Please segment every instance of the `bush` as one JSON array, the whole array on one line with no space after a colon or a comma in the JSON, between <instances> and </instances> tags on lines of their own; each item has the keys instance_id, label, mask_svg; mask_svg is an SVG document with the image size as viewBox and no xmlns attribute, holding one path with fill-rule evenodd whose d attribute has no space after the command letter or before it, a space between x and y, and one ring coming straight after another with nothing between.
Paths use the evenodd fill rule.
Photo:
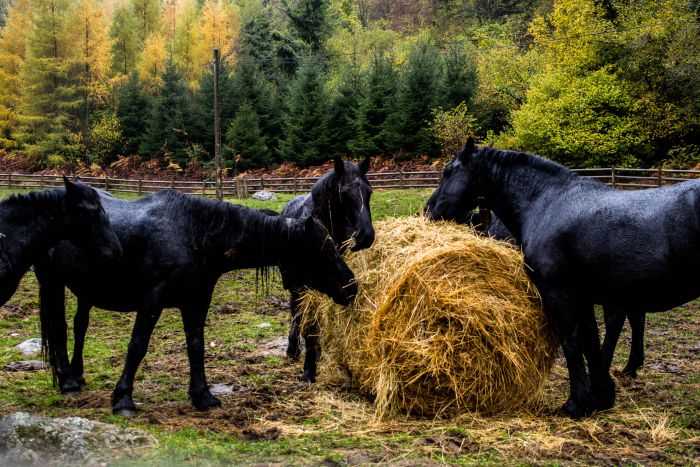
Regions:
<instances>
[{"instance_id":1,"label":"bush","mask_svg":"<svg viewBox=\"0 0 700 467\"><path fill-rule=\"evenodd\" d=\"M458 150L462 148L469 136L474 137L478 129L475 118L468 112L467 104L463 102L451 109L446 111L439 109L433 111L434 118L429 125L429 130L442 149L444 157L451 158Z\"/></svg>"}]
</instances>

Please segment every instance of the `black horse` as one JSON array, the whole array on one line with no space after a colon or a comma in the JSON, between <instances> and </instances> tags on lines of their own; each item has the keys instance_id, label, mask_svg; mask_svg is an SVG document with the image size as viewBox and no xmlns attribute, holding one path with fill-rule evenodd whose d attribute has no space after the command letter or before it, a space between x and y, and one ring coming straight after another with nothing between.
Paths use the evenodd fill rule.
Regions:
<instances>
[{"instance_id":1,"label":"black horse","mask_svg":"<svg viewBox=\"0 0 700 467\"><path fill-rule=\"evenodd\" d=\"M0 203L0 305L5 304L14 293L22 277L33 264L61 240L68 239L103 258L110 259L121 256L121 246L101 205L99 197L96 191L77 180L74 184L64 177L65 188L58 188L24 194L13 195Z\"/></svg>"},{"instance_id":2,"label":"black horse","mask_svg":"<svg viewBox=\"0 0 700 467\"><path fill-rule=\"evenodd\" d=\"M505 226L501 220L490 210L481 208L468 212L466 217L462 216L449 220L470 225L479 233L494 239L509 242L519 246L519 242ZM632 337L630 352L626 366L622 369L621 374L634 378L637 376L637 370L644 364L644 339L645 313L632 311L625 313L630 324ZM604 315L606 332L602 347L602 352L604 364L609 369L612 362L616 344L623 324L625 316L616 311L611 312L604 306Z\"/></svg>"},{"instance_id":3,"label":"black horse","mask_svg":"<svg viewBox=\"0 0 700 467\"><path fill-rule=\"evenodd\" d=\"M102 202L124 250L121 260L107 267L93 260L81 250L68 243L58 244L45 261L37 265L36 272L40 283L42 336L48 344L48 357L62 393L79 392L83 371L82 352L90 307L95 306L119 312L136 311L137 315L122 375L113 393L112 401L114 413L129 415L135 412L132 396L135 373L146 352L150 337L164 307L179 308L184 325L190 368L189 394L195 407L200 410L218 406L221 402L209 392L204 369L204 324L216 282L223 273L234 269L261 268L263 276L267 275L266 267L277 265L295 287L307 286L328 294L339 304L348 305L358 293L353 274L344 262L324 227L315 219L296 220L267 215L250 208L190 196L167 190L133 202L123 201L101 191ZM64 284L78 297L78 308L75 317L75 346L72 364L68 365L64 300Z\"/></svg>"},{"instance_id":4,"label":"black horse","mask_svg":"<svg viewBox=\"0 0 700 467\"><path fill-rule=\"evenodd\" d=\"M301 218L311 216L319 220L328 230L341 253L345 251L353 239L352 252L371 247L375 234L372 224L370 208L370 199L372 189L366 177L370 162L369 158L364 159L359 165L336 158L334 162L334 169L325 174L313 186L310 194L295 197L286 204L280 215L293 218ZM294 360L299 359L299 335L300 317L298 312L299 301L304 289L290 283L290 278L283 274L283 282L291 294L290 305L292 320L288 341L287 355ZM306 350L302 380L315 382L317 360L320 356L318 337L318 330L311 324L304 332Z\"/></svg>"},{"instance_id":5,"label":"black horse","mask_svg":"<svg viewBox=\"0 0 700 467\"><path fill-rule=\"evenodd\" d=\"M474 207L481 195L521 244L532 280L539 289L545 309L560 337L567 362L570 381L570 395L562 410L574 419L614 406L615 386L609 374L609 363L602 356L593 305L601 304L605 307L610 343L614 349L626 312L655 312L668 310L700 295L700 283L695 277L700 261L700 181L692 181L661 188L636 191L617 191L597 181L580 177L563 166L531 154L487 148L476 151L471 139L445 169L440 184L425 206L426 212L434 219L452 219ZM588 374L584 365L584 355L588 365Z\"/></svg>"}]
</instances>

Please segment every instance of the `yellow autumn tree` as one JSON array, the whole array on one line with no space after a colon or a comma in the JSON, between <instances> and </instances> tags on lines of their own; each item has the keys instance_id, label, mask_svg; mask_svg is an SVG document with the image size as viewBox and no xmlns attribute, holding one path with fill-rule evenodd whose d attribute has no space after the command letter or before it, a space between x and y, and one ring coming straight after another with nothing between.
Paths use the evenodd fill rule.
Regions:
<instances>
[{"instance_id":1,"label":"yellow autumn tree","mask_svg":"<svg viewBox=\"0 0 700 467\"><path fill-rule=\"evenodd\" d=\"M240 29L238 12L230 3L219 0L206 0L202 8L200 28L201 32L201 53L200 58L202 66L210 61L215 49L219 49L223 58L230 62L234 61L233 51Z\"/></svg>"},{"instance_id":2,"label":"yellow autumn tree","mask_svg":"<svg viewBox=\"0 0 700 467\"><path fill-rule=\"evenodd\" d=\"M153 33L146 37L144 46L138 71L139 77L149 91L154 91L162 84L162 75L165 71L167 59L167 46L165 38L161 33Z\"/></svg>"},{"instance_id":3,"label":"yellow autumn tree","mask_svg":"<svg viewBox=\"0 0 700 467\"><path fill-rule=\"evenodd\" d=\"M26 35L31 25L31 0L18 0L9 12L6 24L0 31L0 149L10 149L15 147L16 143L12 138L12 134L16 121L16 112L20 102L21 90L24 86L21 72L26 56Z\"/></svg>"},{"instance_id":4,"label":"yellow autumn tree","mask_svg":"<svg viewBox=\"0 0 700 467\"><path fill-rule=\"evenodd\" d=\"M82 82L86 103L86 112L90 113L90 109L103 105L107 100L109 91L108 82L111 59L110 55L111 41L109 35L109 20L105 13L105 2L101 0L77 0L75 12L71 19L69 26L72 41L75 46L75 61L77 70L82 74Z\"/></svg>"},{"instance_id":5,"label":"yellow autumn tree","mask_svg":"<svg viewBox=\"0 0 700 467\"><path fill-rule=\"evenodd\" d=\"M197 4L198 0L184 0L179 10L177 17L177 23L173 40L172 50L173 61L189 84L190 88L196 87L197 81L201 75L201 60L198 55L201 53L201 46L202 38L201 34L199 8Z\"/></svg>"}]
</instances>

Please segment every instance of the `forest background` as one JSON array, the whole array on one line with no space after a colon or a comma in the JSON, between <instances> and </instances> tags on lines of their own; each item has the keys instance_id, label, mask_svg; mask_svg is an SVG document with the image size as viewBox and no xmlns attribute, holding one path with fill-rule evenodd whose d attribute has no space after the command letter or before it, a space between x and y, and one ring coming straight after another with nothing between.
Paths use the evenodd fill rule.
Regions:
<instances>
[{"instance_id":1,"label":"forest background","mask_svg":"<svg viewBox=\"0 0 700 467\"><path fill-rule=\"evenodd\" d=\"M104 167L135 158L179 170L211 167L214 147L213 49L221 49L224 66L220 76L224 162L233 172L289 162L305 168L338 155L354 157L381 155L400 161L419 156L437 157L450 154L470 135L497 146L534 152L573 167L612 166L649 166L686 167L700 164L700 0L155 0L0 0L0 155L23 158L34 170L79 165Z\"/></svg>"}]
</instances>

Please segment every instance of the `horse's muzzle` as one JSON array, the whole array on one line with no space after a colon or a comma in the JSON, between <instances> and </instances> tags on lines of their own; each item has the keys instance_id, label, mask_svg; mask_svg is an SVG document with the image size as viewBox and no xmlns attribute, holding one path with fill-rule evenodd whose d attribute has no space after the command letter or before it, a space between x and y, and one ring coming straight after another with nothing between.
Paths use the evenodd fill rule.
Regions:
<instances>
[{"instance_id":1,"label":"horse's muzzle","mask_svg":"<svg viewBox=\"0 0 700 467\"><path fill-rule=\"evenodd\" d=\"M358 292L358 286L354 281L345 287L344 286L342 295L335 295L333 298L334 302L342 306L347 306L351 304L355 299Z\"/></svg>"}]
</instances>

